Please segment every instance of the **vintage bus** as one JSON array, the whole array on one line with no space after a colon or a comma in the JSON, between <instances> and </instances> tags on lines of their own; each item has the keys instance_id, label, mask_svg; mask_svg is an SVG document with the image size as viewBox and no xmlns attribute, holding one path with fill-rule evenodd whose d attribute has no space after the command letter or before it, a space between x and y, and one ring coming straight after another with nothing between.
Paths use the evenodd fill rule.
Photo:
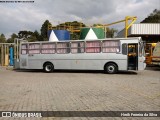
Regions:
<instances>
[{"instance_id":1,"label":"vintage bus","mask_svg":"<svg viewBox=\"0 0 160 120\"><path fill-rule=\"evenodd\" d=\"M139 38L117 38L90 40L79 40L61 41L51 42L47 41L43 42L21 42L20 45L20 56L19 61L20 69L42 69L46 72L51 72L56 69L73 70L104 70L105 73L107 73L111 74L116 73L120 70L144 70L146 66L145 60L145 56L144 47L142 40L138 37Z\"/></svg>"}]
</instances>

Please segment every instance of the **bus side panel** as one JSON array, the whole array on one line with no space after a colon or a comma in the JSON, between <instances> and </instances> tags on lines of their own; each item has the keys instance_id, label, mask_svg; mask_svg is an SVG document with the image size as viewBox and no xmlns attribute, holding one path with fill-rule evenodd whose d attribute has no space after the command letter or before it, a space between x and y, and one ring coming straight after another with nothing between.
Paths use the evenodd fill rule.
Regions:
<instances>
[{"instance_id":1,"label":"bus side panel","mask_svg":"<svg viewBox=\"0 0 160 120\"><path fill-rule=\"evenodd\" d=\"M28 55L20 55L20 68L23 69L29 69L28 64Z\"/></svg>"},{"instance_id":2,"label":"bus side panel","mask_svg":"<svg viewBox=\"0 0 160 120\"><path fill-rule=\"evenodd\" d=\"M46 57L47 59L46 55L38 54L29 54L28 57L28 65L29 69L43 69L43 67L42 60Z\"/></svg>"},{"instance_id":3,"label":"bus side panel","mask_svg":"<svg viewBox=\"0 0 160 120\"><path fill-rule=\"evenodd\" d=\"M118 66L120 71L121 70L127 70L127 56L121 54L111 53L86 53L82 54L60 54L56 55L56 53L53 58L52 55L43 55L43 58L42 63L49 61L53 63L55 69L71 69L88 70L102 70L104 69L104 65L109 62L115 62ZM44 59L47 58L49 59ZM42 57L41 58L42 60Z\"/></svg>"},{"instance_id":4,"label":"bus side panel","mask_svg":"<svg viewBox=\"0 0 160 120\"><path fill-rule=\"evenodd\" d=\"M118 60L116 61L118 66L118 70L127 70L127 64L128 66L127 61L127 56L126 59Z\"/></svg>"},{"instance_id":5,"label":"bus side panel","mask_svg":"<svg viewBox=\"0 0 160 120\"><path fill-rule=\"evenodd\" d=\"M31 59L28 61L28 65L29 69L43 69L42 65L41 60Z\"/></svg>"},{"instance_id":6,"label":"bus side panel","mask_svg":"<svg viewBox=\"0 0 160 120\"><path fill-rule=\"evenodd\" d=\"M127 56L125 55L113 53L86 53L82 54L34 54L33 56L31 55L21 55L20 67L26 69L43 69L43 64L46 62L50 62L54 65L54 69L69 69L86 70L102 70L104 69L104 65L109 62L115 62L118 66L119 70L127 70Z\"/></svg>"}]
</instances>

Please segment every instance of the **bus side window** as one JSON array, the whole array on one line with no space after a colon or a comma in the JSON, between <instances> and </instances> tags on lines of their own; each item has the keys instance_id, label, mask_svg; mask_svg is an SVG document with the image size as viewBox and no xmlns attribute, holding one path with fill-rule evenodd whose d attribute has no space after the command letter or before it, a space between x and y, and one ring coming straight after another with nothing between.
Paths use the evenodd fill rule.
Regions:
<instances>
[{"instance_id":1,"label":"bus side window","mask_svg":"<svg viewBox=\"0 0 160 120\"><path fill-rule=\"evenodd\" d=\"M59 42L61 43L57 43L57 53L60 54L66 54L70 53L70 47L69 42Z\"/></svg>"},{"instance_id":2,"label":"bus side window","mask_svg":"<svg viewBox=\"0 0 160 120\"><path fill-rule=\"evenodd\" d=\"M27 48L28 50L27 45L28 44L22 44L21 47L21 54L27 54Z\"/></svg>"},{"instance_id":3,"label":"bus side window","mask_svg":"<svg viewBox=\"0 0 160 120\"><path fill-rule=\"evenodd\" d=\"M122 53L123 55L127 55L127 45L128 44L124 43L122 45Z\"/></svg>"}]
</instances>

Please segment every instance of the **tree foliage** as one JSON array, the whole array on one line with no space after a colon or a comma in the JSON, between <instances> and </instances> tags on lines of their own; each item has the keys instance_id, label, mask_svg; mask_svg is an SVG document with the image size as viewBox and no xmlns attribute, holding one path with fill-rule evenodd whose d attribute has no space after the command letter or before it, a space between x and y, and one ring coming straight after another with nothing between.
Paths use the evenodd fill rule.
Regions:
<instances>
[{"instance_id":1,"label":"tree foliage","mask_svg":"<svg viewBox=\"0 0 160 120\"><path fill-rule=\"evenodd\" d=\"M37 30L33 32L31 31L19 31L18 36L18 38L26 40L30 42L39 41L40 37L40 35Z\"/></svg>"},{"instance_id":2,"label":"tree foliage","mask_svg":"<svg viewBox=\"0 0 160 120\"><path fill-rule=\"evenodd\" d=\"M103 24L98 24L100 23L96 24L93 24L93 27L103 27Z\"/></svg>"},{"instance_id":3,"label":"tree foliage","mask_svg":"<svg viewBox=\"0 0 160 120\"><path fill-rule=\"evenodd\" d=\"M43 24L40 31L41 31L41 32L40 36L41 34L40 39L41 37L40 41L47 41L48 40L47 35L48 31L48 27L52 25L49 21L50 20L46 20Z\"/></svg>"},{"instance_id":4,"label":"tree foliage","mask_svg":"<svg viewBox=\"0 0 160 120\"><path fill-rule=\"evenodd\" d=\"M13 43L16 37L17 39L18 37L18 35L14 33L13 33L10 38L8 38L7 42L9 43Z\"/></svg>"},{"instance_id":5,"label":"tree foliage","mask_svg":"<svg viewBox=\"0 0 160 120\"><path fill-rule=\"evenodd\" d=\"M29 31L19 31L18 36L18 38L28 40L33 34L33 32Z\"/></svg>"},{"instance_id":6,"label":"tree foliage","mask_svg":"<svg viewBox=\"0 0 160 120\"><path fill-rule=\"evenodd\" d=\"M116 32L117 34L118 30L113 28L108 28L107 26L106 31L106 37L109 38L113 38L115 34Z\"/></svg>"},{"instance_id":7,"label":"tree foliage","mask_svg":"<svg viewBox=\"0 0 160 120\"><path fill-rule=\"evenodd\" d=\"M4 35L5 34L0 34L0 43L8 42L9 43L13 43L16 37L17 38L26 40L30 42L41 41L48 40L47 35L48 29L48 25L51 25L49 21L47 19L43 24L41 28L41 33L39 33L36 29L34 32L25 30L19 31L18 34L13 33L6 41L6 39Z\"/></svg>"},{"instance_id":8,"label":"tree foliage","mask_svg":"<svg viewBox=\"0 0 160 120\"><path fill-rule=\"evenodd\" d=\"M5 43L6 41L5 35L4 34L0 34L0 43Z\"/></svg>"},{"instance_id":9,"label":"tree foliage","mask_svg":"<svg viewBox=\"0 0 160 120\"><path fill-rule=\"evenodd\" d=\"M142 21L140 22L143 23L160 23L160 10L155 9L149 16Z\"/></svg>"}]
</instances>

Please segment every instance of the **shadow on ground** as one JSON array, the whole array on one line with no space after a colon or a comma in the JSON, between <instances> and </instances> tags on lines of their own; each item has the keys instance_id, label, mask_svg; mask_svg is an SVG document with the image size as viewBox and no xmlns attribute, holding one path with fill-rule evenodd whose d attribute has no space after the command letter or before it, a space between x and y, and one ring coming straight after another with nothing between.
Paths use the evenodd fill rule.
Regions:
<instances>
[{"instance_id":1,"label":"shadow on ground","mask_svg":"<svg viewBox=\"0 0 160 120\"><path fill-rule=\"evenodd\" d=\"M156 71L160 71L160 66L158 66L148 65L145 70Z\"/></svg>"},{"instance_id":2,"label":"shadow on ground","mask_svg":"<svg viewBox=\"0 0 160 120\"><path fill-rule=\"evenodd\" d=\"M51 73L84 73L99 74L105 74L103 70L55 70ZM25 70L27 69L20 69L22 70L18 69L14 69L14 71L19 72L25 72L40 73L44 73L44 74L46 73L42 70L32 69L33 70L29 69ZM128 74L133 75L137 75L137 73L133 71L118 71L117 74L123 74L126 75L124 74L130 75Z\"/></svg>"}]
</instances>

